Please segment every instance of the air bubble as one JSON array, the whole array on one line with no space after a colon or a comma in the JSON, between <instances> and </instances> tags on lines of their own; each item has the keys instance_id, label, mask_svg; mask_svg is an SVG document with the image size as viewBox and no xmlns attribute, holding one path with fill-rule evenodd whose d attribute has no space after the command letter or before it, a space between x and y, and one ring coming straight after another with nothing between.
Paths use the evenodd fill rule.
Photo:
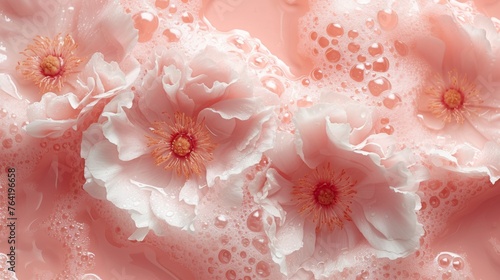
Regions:
<instances>
[{"instance_id":1,"label":"air bubble","mask_svg":"<svg viewBox=\"0 0 500 280\"><path fill-rule=\"evenodd\" d=\"M442 188L444 189L440 191L439 196L439 197L444 199L448 197L449 197L450 193L450 190L446 187L444 188Z\"/></svg>"},{"instance_id":2,"label":"air bubble","mask_svg":"<svg viewBox=\"0 0 500 280\"><path fill-rule=\"evenodd\" d=\"M311 75L314 80L321 80L323 77L323 71L319 69L315 69L312 71L312 75Z\"/></svg>"},{"instance_id":3,"label":"air bubble","mask_svg":"<svg viewBox=\"0 0 500 280\"><path fill-rule=\"evenodd\" d=\"M368 18L365 23L366 27L370 29L374 27L374 23L375 24L373 19L372 18Z\"/></svg>"},{"instance_id":4,"label":"air bubble","mask_svg":"<svg viewBox=\"0 0 500 280\"><path fill-rule=\"evenodd\" d=\"M18 131L18 126L15 124L11 124L9 128L9 132L12 134L16 134Z\"/></svg>"},{"instance_id":5,"label":"air bubble","mask_svg":"<svg viewBox=\"0 0 500 280\"><path fill-rule=\"evenodd\" d=\"M397 26L398 22L398 17L396 12L390 9L386 9L378 12L377 17L377 19L382 29L387 31L392 30Z\"/></svg>"},{"instance_id":6,"label":"air bubble","mask_svg":"<svg viewBox=\"0 0 500 280\"><path fill-rule=\"evenodd\" d=\"M450 265L452 256L446 253L440 253L437 258L438 265L444 268L446 268Z\"/></svg>"},{"instance_id":7,"label":"air bubble","mask_svg":"<svg viewBox=\"0 0 500 280\"><path fill-rule=\"evenodd\" d=\"M263 277L267 277L271 274L269 266L266 262L262 261L259 261L256 266L256 272L258 276Z\"/></svg>"},{"instance_id":8,"label":"air bubble","mask_svg":"<svg viewBox=\"0 0 500 280\"><path fill-rule=\"evenodd\" d=\"M170 2L169 0L156 0L155 2L155 6L160 9L165 9L169 6Z\"/></svg>"},{"instance_id":9,"label":"air bubble","mask_svg":"<svg viewBox=\"0 0 500 280\"><path fill-rule=\"evenodd\" d=\"M268 61L266 57L262 55L258 54L253 56L250 58L250 64L255 67L258 68L264 68L268 63Z\"/></svg>"},{"instance_id":10,"label":"air bubble","mask_svg":"<svg viewBox=\"0 0 500 280\"><path fill-rule=\"evenodd\" d=\"M355 53L359 51L360 47L360 45L356 43L355 43L352 42L348 44L348 50L353 53Z\"/></svg>"},{"instance_id":11,"label":"air bubble","mask_svg":"<svg viewBox=\"0 0 500 280\"><path fill-rule=\"evenodd\" d=\"M221 263L226 264L230 262L232 257L230 252L228 250L224 249L220 250L220 251L218 255L218 258Z\"/></svg>"},{"instance_id":12,"label":"air bubble","mask_svg":"<svg viewBox=\"0 0 500 280\"><path fill-rule=\"evenodd\" d=\"M389 67L389 61L386 57L382 57L373 62L373 70L379 72L384 72L388 71Z\"/></svg>"},{"instance_id":13,"label":"air bubble","mask_svg":"<svg viewBox=\"0 0 500 280\"><path fill-rule=\"evenodd\" d=\"M261 81L264 86L265 87L272 92L278 95L279 97L284 91L284 87L281 82L277 78L269 76L268 77L264 77Z\"/></svg>"},{"instance_id":14,"label":"air bubble","mask_svg":"<svg viewBox=\"0 0 500 280\"><path fill-rule=\"evenodd\" d=\"M157 16L149 12L139 12L132 17L134 21L134 26L138 31L138 42L146 42L150 40L158 27L159 21Z\"/></svg>"},{"instance_id":15,"label":"air bubble","mask_svg":"<svg viewBox=\"0 0 500 280\"><path fill-rule=\"evenodd\" d=\"M214 224L217 228L221 228L221 229L226 227L228 222L227 218L223 215L220 215L215 218L215 220Z\"/></svg>"},{"instance_id":16,"label":"air bubble","mask_svg":"<svg viewBox=\"0 0 500 280\"><path fill-rule=\"evenodd\" d=\"M381 44L377 43L373 43L368 49L368 51L371 56L375 56L380 55L383 53L383 46Z\"/></svg>"},{"instance_id":17,"label":"air bubble","mask_svg":"<svg viewBox=\"0 0 500 280\"><path fill-rule=\"evenodd\" d=\"M194 20L194 18L192 14L188 12L184 12L181 14L181 18L184 23L192 23Z\"/></svg>"},{"instance_id":18,"label":"air bubble","mask_svg":"<svg viewBox=\"0 0 500 280\"><path fill-rule=\"evenodd\" d=\"M252 49L250 45L248 43L243 37L236 35L228 38L228 42L233 45L239 49L243 50L245 53L249 53Z\"/></svg>"},{"instance_id":19,"label":"air bubble","mask_svg":"<svg viewBox=\"0 0 500 280\"><path fill-rule=\"evenodd\" d=\"M2 141L2 146L7 149L12 148L13 144L13 140L9 138L6 139Z\"/></svg>"},{"instance_id":20,"label":"air bubble","mask_svg":"<svg viewBox=\"0 0 500 280\"><path fill-rule=\"evenodd\" d=\"M227 280L235 280L236 278L236 273L235 271L231 269L231 270L226 271L225 275Z\"/></svg>"},{"instance_id":21,"label":"air bubble","mask_svg":"<svg viewBox=\"0 0 500 280\"><path fill-rule=\"evenodd\" d=\"M402 55L400 56L405 56L409 53L409 49L407 45L404 43L400 41L397 40L394 42L394 46L398 54Z\"/></svg>"},{"instance_id":22,"label":"air bubble","mask_svg":"<svg viewBox=\"0 0 500 280\"><path fill-rule=\"evenodd\" d=\"M397 94L392 93L390 94L384 98L383 103L386 108L391 109L395 108L395 107L401 103L401 99Z\"/></svg>"},{"instance_id":23,"label":"air bubble","mask_svg":"<svg viewBox=\"0 0 500 280\"><path fill-rule=\"evenodd\" d=\"M394 129L393 126L389 125L385 125L387 126L382 127L380 131L381 133L385 133L389 135L392 135L394 133Z\"/></svg>"},{"instance_id":24,"label":"air bubble","mask_svg":"<svg viewBox=\"0 0 500 280\"><path fill-rule=\"evenodd\" d=\"M315 41L316 40L318 36L317 32L311 32L310 35L311 40Z\"/></svg>"},{"instance_id":25,"label":"air bubble","mask_svg":"<svg viewBox=\"0 0 500 280\"><path fill-rule=\"evenodd\" d=\"M362 280L369 279L369 272L365 270L363 270L356 276L356 280Z\"/></svg>"},{"instance_id":26,"label":"air bubble","mask_svg":"<svg viewBox=\"0 0 500 280\"><path fill-rule=\"evenodd\" d=\"M324 37L320 37L318 40L318 44L323 48L326 48L330 43L328 39Z\"/></svg>"},{"instance_id":27,"label":"air bubble","mask_svg":"<svg viewBox=\"0 0 500 280\"><path fill-rule=\"evenodd\" d=\"M379 96L380 95L384 92L390 90L392 86L391 85L390 81L384 77L382 77L369 81L368 84L368 88L371 94L375 96Z\"/></svg>"},{"instance_id":28,"label":"air bubble","mask_svg":"<svg viewBox=\"0 0 500 280\"><path fill-rule=\"evenodd\" d=\"M455 257L454 259L453 257L452 265L455 270L462 270L464 267L464 262L462 258L460 257Z\"/></svg>"},{"instance_id":29,"label":"air bubble","mask_svg":"<svg viewBox=\"0 0 500 280\"><path fill-rule=\"evenodd\" d=\"M247 238L243 238L242 240L242 244L244 247L248 247L250 243L250 240Z\"/></svg>"},{"instance_id":30,"label":"air bubble","mask_svg":"<svg viewBox=\"0 0 500 280\"><path fill-rule=\"evenodd\" d=\"M330 48L325 53L327 60L334 63L339 61L341 57L341 54L337 50Z\"/></svg>"},{"instance_id":31,"label":"air bubble","mask_svg":"<svg viewBox=\"0 0 500 280\"><path fill-rule=\"evenodd\" d=\"M254 237L252 240L252 244L257 251L264 255L268 253L269 252L268 241L267 237L263 236L259 237Z\"/></svg>"},{"instance_id":32,"label":"air bubble","mask_svg":"<svg viewBox=\"0 0 500 280\"><path fill-rule=\"evenodd\" d=\"M344 30L342 26L340 24L334 23L336 24L331 23L327 26L326 30L328 35L332 37L339 37L343 35L344 34Z\"/></svg>"},{"instance_id":33,"label":"air bubble","mask_svg":"<svg viewBox=\"0 0 500 280\"><path fill-rule=\"evenodd\" d=\"M169 42L178 42L182 34L181 31L175 28L168 28L164 30L162 34L166 37Z\"/></svg>"},{"instance_id":34,"label":"air bubble","mask_svg":"<svg viewBox=\"0 0 500 280\"><path fill-rule=\"evenodd\" d=\"M434 196L432 196L429 200L429 204L433 207L435 208L439 206L440 205L440 201L438 197Z\"/></svg>"},{"instance_id":35,"label":"air bubble","mask_svg":"<svg viewBox=\"0 0 500 280\"><path fill-rule=\"evenodd\" d=\"M350 71L350 76L353 80L358 82L362 82L364 78L365 65L363 64L358 64L354 66L353 66Z\"/></svg>"},{"instance_id":36,"label":"air bubble","mask_svg":"<svg viewBox=\"0 0 500 280\"><path fill-rule=\"evenodd\" d=\"M348 31L348 36L351 40L357 38L359 36L359 32L356 30L352 30Z\"/></svg>"}]
</instances>

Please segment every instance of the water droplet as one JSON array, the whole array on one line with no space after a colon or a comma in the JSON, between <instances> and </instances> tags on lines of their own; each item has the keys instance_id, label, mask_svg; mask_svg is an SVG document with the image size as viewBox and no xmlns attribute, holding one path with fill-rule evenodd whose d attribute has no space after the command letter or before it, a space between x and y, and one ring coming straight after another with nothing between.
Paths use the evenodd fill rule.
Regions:
<instances>
[{"instance_id":1,"label":"water droplet","mask_svg":"<svg viewBox=\"0 0 500 280\"><path fill-rule=\"evenodd\" d=\"M362 82L364 78L365 65L363 64L358 64L354 66L353 66L350 71L350 76L353 80L358 82Z\"/></svg>"},{"instance_id":2,"label":"water droplet","mask_svg":"<svg viewBox=\"0 0 500 280\"><path fill-rule=\"evenodd\" d=\"M386 57L382 57L373 62L373 70L379 72L386 72L389 68L389 61Z\"/></svg>"},{"instance_id":3,"label":"water droplet","mask_svg":"<svg viewBox=\"0 0 500 280\"><path fill-rule=\"evenodd\" d=\"M242 244L245 248L246 247L250 244L250 240L247 238L243 238L242 240Z\"/></svg>"},{"instance_id":4,"label":"water droplet","mask_svg":"<svg viewBox=\"0 0 500 280\"><path fill-rule=\"evenodd\" d=\"M7 117L8 112L3 108L1 109L0 110L0 119L5 117L6 115Z\"/></svg>"},{"instance_id":5,"label":"water droplet","mask_svg":"<svg viewBox=\"0 0 500 280\"><path fill-rule=\"evenodd\" d=\"M150 40L158 27L159 22L157 16L149 12L139 12L132 17L134 21L134 26L138 31L138 42L146 42Z\"/></svg>"},{"instance_id":6,"label":"water droplet","mask_svg":"<svg viewBox=\"0 0 500 280\"><path fill-rule=\"evenodd\" d=\"M383 53L383 46L381 44L377 43L373 43L368 49L368 51L371 56L375 56L380 55Z\"/></svg>"},{"instance_id":7,"label":"water droplet","mask_svg":"<svg viewBox=\"0 0 500 280\"><path fill-rule=\"evenodd\" d=\"M15 124L11 124L9 128L9 132L12 134L16 134L18 131L18 126Z\"/></svg>"},{"instance_id":8,"label":"water droplet","mask_svg":"<svg viewBox=\"0 0 500 280\"><path fill-rule=\"evenodd\" d=\"M247 266L245 267L244 268L245 273L251 273L252 272L252 268Z\"/></svg>"},{"instance_id":9,"label":"water droplet","mask_svg":"<svg viewBox=\"0 0 500 280\"><path fill-rule=\"evenodd\" d=\"M334 23L336 24L331 23L327 26L326 30L328 35L332 37L339 37L343 35L344 34L344 30L342 26L340 24Z\"/></svg>"},{"instance_id":10,"label":"water droplet","mask_svg":"<svg viewBox=\"0 0 500 280\"><path fill-rule=\"evenodd\" d=\"M254 211L248 216L247 221L247 228L254 232L258 232L262 231L263 227L262 218L262 210L259 209Z\"/></svg>"},{"instance_id":11,"label":"water droplet","mask_svg":"<svg viewBox=\"0 0 500 280\"><path fill-rule=\"evenodd\" d=\"M279 97L284 91L284 87L282 83L278 79L274 77L269 76L267 77L263 77L261 81L264 86L272 92L278 95Z\"/></svg>"},{"instance_id":12,"label":"water droplet","mask_svg":"<svg viewBox=\"0 0 500 280\"><path fill-rule=\"evenodd\" d=\"M310 35L311 40L315 41L316 40L318 36L317 32L311 32Z\"/></svg>"},{"instance_id":13,"label":"water droplet","mask_svg":"<svg viewBox=\"0 0 500 280\"><path fill-rule=\"evenodd\" d=\"M321 80L323 77L323 71L317 68L312 71L312 75L311 75L314 80Z\"/></svg>"},{"instance_id":14,"label":"water droplet","mask_svg":"<svg viewBox=\"0 0 500 280\"><path fill-rule=\"evenodd\" d=\"M383 127L380 130L381 133L385 133L389 135L392 135L394 133L394 129L391 125L387 125Z\"/></svg>"},{"instance_id":15,"label":"water droplet","mask_svg":"<svg viewBox=\"0 0 500 280\"><path fill-rule=\"evenodd\" d=\"M263 277L268 277L270 274L270 270L269 266L266 262L262 261L259 261L256 265L256 272L258 276Z\"/></svg>"},{"instance_id":16,"label":"water droplet","mask_svg":"<svg viewBox=\"0 0 500 280\"><path fill-rule=\"evenodd\" d=\"M215 220L214 225L219 228L225 228L228 222L227 218L223 215L220 215L215 218Z\"/></svg>"},{"instance_id":17,"label":"water droplet","mask_svg":"<svg viewBox=\"0 0 500 280\"><path fill-rule=\"evenodd\" d=\"M175 14L177 11L177 6L175 4L171 4L169 8L169 12L172 14Z\"/></svg>"},{"instance_id":18,"label":"water droplet","mask_svg":"<svg viewBox=\"0 0 500 280\"><path fill-rule=\"evenodd\" d=\"M265 67L268 63L268 59L265 56L258 54L251 56L250 61L251 65L257 68L261 68L261 69Z\"/></svg>"},{"instance_id":19,"label":"water droplet","mask_svg":"<svg viewBox=\"0 0 500 280\"><path fill-rule=\"evenodd\" d=\"M328 61L333 62L338 62L340 60L341 56L341 55L337 50L330 48L326 51L326 53L325 54Z\"/></svg>"},{"instance_id":20,"label":"water droplet","mask_svg":"<svg viewBox=\"0 0 500 280\"><path fill-rule=\"evenodd\" d=\"M2 146L7 149L11 148L13 145L13 140L9 138L6 139L2 141Z\"/></svg>"},{"instance_id":21,"label":"water droplet","mask_svg":"<svg viewBox=\"0 0 500 280\"><path fill-rule=\"evenodd\" d=\"M369 272L365 270L363 270L356 276L356 280L362 280L369 279Z\"/></svg>"},{"instance_id":22,"label":"water droplet","mask_svg":"<svg viewBox=\"0 0 500 280\"><path fill-rule=\"evenodd\" d=\"M234 270L230 269L231 270L226 271L225 275L227 280L235 280L236 278L236 272Z\"/></svg>"},{"instance_id":23,"label":"water droplet","mask_svg":"<svg viewBox=\"0 0 500 280\"><path fill-rule=\"evenodd\" d=\"M453 257L452 265L455 270L462 270L464 267L464 262L462 258L460 257L455 257L454 259Z\"/></svg>"},{"instance_id":24,"label":"water droplet","mask_svg":"<svg viewBox=\"0 0 500 280\"><path fill-rule=\"evenodd\" d=\"M359 51L360 47L360 45L356 43L355 43L352 42L348 44L348 50L353 53L355 53Z\"/></svg>"},{"instance_id":25,"label":"water droplet","mask_svg":"<svg viewBox=\"0 0 500 280\"><path fill-rule=\"evenodd\" d=\"M356 30L351 30L349 31L348 32L348 36L350 39L354 39L358 37L359 35L358 31Z\"/></svg>"},{"instance_id":26,"label":"water droplet","mask_svg":"<svg viewBox=\"0 0 500 280\"><path fill-rule=\"evenodd\" d=\"M167 217L171 217L174 216L174 212L170 211L169 210L166 214Z\"/></svg>"},{"instance_id":27,"label":"water droplet","mask_svg":"<svg viewBox=\"0 0 500 280\"><path fill-rule=\"evenodd\" d=\"M181 31L175 28L168 28L164 30L162 34L166 37L169 42L178 42L182 34Z\"/></svg>"},{"instance_id":28,"label":"water droplet","mask_svg":"<svg viewBox=\"0 0 500 280\"><path fill-rule=\"evenodd\" d=\"M401 56L405 56L409 53L409 49L407 45L404 43L400 41L396 40L394 43L394 46L396 50Z\"/></svg>"},{"instance_id":29,"label":"water droplet","mask_svg":"<svg viewBox=\"0 0 500 280\"><path fill-rule=\"evenodd\" d=\"M452 257L449 254L445 253L440 253L437 258L437 261L440 266L444 268L448 267L450 265Z\"/></svg>"},{"instance_id":30,"label":"water droplet","mask_svg":"<svg viewBox=\"0 0 500 280\"><path fill-rule=\"evenodd\" d=\"M245 251L241 251L240 253L240 257L242 258L246 258L247 257L247 253Z\"/></svg>"},{"instance_id":31,"label":"water droplet","mask_svg":"<svg viewBox=\"0 0 500 280\"><path fill-rule=\"evenodd\" d=\"M188 12L184 12L181 14L181 18L184 23L192 23L194 20L194 18L192 14Z\"/></svg>"},{"instance_id":32,"label":"water droplet","mask_svg":"<svg viewBox=\"0 0 500 280\"><path fill-rule=\"evenodd\" d=\"M250 45L248 43L243 37L236 35L228 38L228 42L233 45L239 49L243 50L245 53L249 53L252 49Z\"/></svg>"},{"instance_id":33,"label":"water droplet","mask_svg":"<svg viewBox=\"0 0 500 280\"><path fill-rule=\"evenodd\" d=\"M392 109L401 103L401 98L396 94L391 93L386 97L384 98L383 103L386 108L391 109Z\"/></svg>"},{"instance_id":34,"label":"water droplet","mask_svg":"<svg viewBox=\"0 0 500 280\"><path fill-rule=\"evenodd\" d=\"M389 80L384 77L380 77L382 78L379 78L369 81L368 86L368 88L371 94L375 96L379 96L380 95L384 92L391 89L391 84Z\"/></svg>"},{"instance_id":35,"label":"water droplet","mask_svg":"<svg viewBox=\"0 0 500 280\"><path fill-rule=\"evenodd\" d=\"M267 237L263 236L259 236L261 237L254 237L252 240L252 244L257 251L264 255L268 253L269 252L268 241Z\"/></svg>"},{"instance_id":36,"label":"water droplet","mask_svg":"<svg viewBox=\"0 0 500 280\"><path fill-rule=\"evenodd\" d=\"M220 262L226 264L230 262L231 260L231 254L228 250L224 249L223 249L219 251L218 258Z\"/></svg>"},{"instance_id":37,"label":"water droplet","mask_svg":"<svg viewBox=\"0 0 500 280\"><path fill-rule=\"evenodd\" d=\"M440 201L438 197L434 196L432 196L429 200L429 204L433 207L435 208L439 206L440 205Z\"/></svg>"},{"instance_id":38,"label":"water droplet","mask_svg":"<svg viewBox=\"0 0 500 280\"><path fill-rule=\"evenodd\" d=\"M391 9L386 9L378 12L377 17L377 19L382 29L387 31L392 30L397 26L398 22L398 16L396 12Z\"/></svg>"},{"instance_id":39,"label":"water droplet","mask_svg":"<svg viewBox=\"0 0 500 280\"><path fill-rule=\"evenodd\" d=\"M320 37L318 40L318 44L323 48L327 47L329 44L330 43L328 39L324 37Z\"/></svg>"},{"instance_id":40,"label":"water droplet","mask_svg":"<svg viewBox=\"0 0 500 280\"><path fill-rule=\"evenodd\" d=\"M308 108L306 107L310 107L314 104L313 103L311 99L310 96L306 96L308 97L304 97L298 100L297 101L297 106L299 107Z\"/></svg>"},{"instance_id":41,"label":"water droplet","mask_svg":"<svg viewBox=\"0 0 500 280\"><path fill-rule=\"evenodd\" d=\"M370 29L374 27L374 23L375 24L373 19L372 18L368 18L365 23L366 27L368 27Z\"/></svg>"},{"instance_id":42,"label":"water droplet","mask_svg":"<svg viewBox=\"0 0 500 280\"><path fill-rule=\"evenodd\" d=\"M450 190L446 187L444 188L439 193L439 197L444 199L448 197L450 194Z\"/></svg>"},{"instance_id":43,"label":"water droplet","mask_svg":"<svg viewBox=\"0 0 500 280\"><path fill-rule=\"evenodd\" d=\"M155 6L160 9L166 9L169 5L170 1L168 0L156 0L155 2Z\"/></svg>"}]
</instances>

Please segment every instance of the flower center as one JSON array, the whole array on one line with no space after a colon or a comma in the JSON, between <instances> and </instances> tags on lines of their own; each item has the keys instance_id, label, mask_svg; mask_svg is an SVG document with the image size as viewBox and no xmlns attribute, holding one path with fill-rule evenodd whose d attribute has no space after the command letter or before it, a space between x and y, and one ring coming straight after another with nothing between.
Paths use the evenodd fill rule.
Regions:
<instances>
[{"instance_id":1,"label":"flower center","mask_svg":"<svg viewBox=\"0 0 500 280\"><path fill-rule=\"evenodd\" d=\"M466 77L460 75L455 71L450 71L448 74L448 79L438 75L434 77L431 86L426 89L425 92L429 97L427 102L428 102L427 106L434 115L436 117L441 119L445 122L451 122L453 119L456 123L461 124L464 122L466 116L469 116L482 101L479 97L479 92L476 88L475 84L470 82Z\"/></svg>"},{"instance_id":2,"label":"flower center","mask_svg":"<svg viewBox=\"0 0 500 280\"><path fill-rule=\"evenodd\" d=\"M464 97L462 93L460 91L453 88L450 88L445 91L443 95L442 100L443 104L449 109L453 110L461 107L464 101Z\"/></svg>"},{"instance_id":3,"label":"flower center","mask_svg":"<svg viewBox=\"0 0 500 280\"><path fill-rule=\"evenodd\" d=\"M352 221L350 215L351 211L350 207L357 192L355 189L356 182L349 177L344 170L336 171L332 169L330 163L315 169L309 174L300 179L293 188L292 192L292 200L298 208L298 212L307 217L312 219L316 224L316 230L318 231L325 227L332 229L336 227L342 228L345 222Z\"/></svg>"},{"instance_id":4,"label":"flower center","mask_svg":"<svg viewBox=\"0 0 500 280\"><path fill-rule=\"evenodd\" d=\"M179 157L184 157L190 154L193 150L194 146L190 138L185 135L181 134L176 136L175 136L171 143L172 147L172 150L175 155Z\"/></svg>"},{"instance_id":5,"label":"flower center","mask_svg":"<svg viewBox=\"0 0 500 280\"><path fill-rule=\"evenodd\" d=\"M200 176L205 169L205 165L213 159L213 152L217 146L212 139L211 134L206 127L203 121L198 123L190 117L185 115L184 113L176 112L173 120L154 122L151 131L155 136L146 136L148 143L148 147L154 147L151 154L157 166L162 165L165 170L175 170L179 176L183 174L187 179L193 174Z\"/></svg>"},{"instance_id":6,"label":"flower center","mask_svg":"<svg viewBox=\"0 0 500 280\"><path fill-rule=\"evenodd\" d=\"M324 206L328 206L332 205L335 201L336 195L335 196L335 191L334 189L335 187L327 183L320 183L314 192L314 196L316 200L319 204Z\"/></svg>"},{"instance_id":7,"label":"flower center","mask_svg":"<svg viewBox=\"0 0 500 280\"><path fill-rule=\"evenodd\" d=\"M51 55L47 55L49 56L44 57L40 65L43 75L47 76L51 76L53 77L57 75L61 72L62 68L61 66L61 62L59 58Z\"/></svg>"},{"instance_id":8,"label":"flower center","mask_svg":"<svg viewBox=\"0 0 500 280\"><path fill-rule=\"evenodd\" d=\"M19 61L16 68L26 80L32 81L35 85L39 87L41 92L50 91L56 89L60 92L69 75L76 73L79 65L85 59L75 56L77 45L69 34L64 37L58 35L53 39L46 37L38 36L34 38L33 43L28 46L21 54L25 56L25 60Z\"/></svg>"}]
</instances>

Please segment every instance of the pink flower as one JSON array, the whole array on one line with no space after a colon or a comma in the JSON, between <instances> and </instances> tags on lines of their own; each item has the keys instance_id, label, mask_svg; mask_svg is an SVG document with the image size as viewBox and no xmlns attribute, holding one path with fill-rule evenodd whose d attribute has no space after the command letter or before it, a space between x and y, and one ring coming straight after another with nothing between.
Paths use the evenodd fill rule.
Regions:
<instances>
[{"instance_id":1,"label":"pink flower","mask_svg":"<svg viewBox=\"0 0 500 280\"><path fill-rule=\"evenodd\" d=\"M241 173L246 169L260 162L263 153L273 147L276 125L274 107L278 102L277 97L264 88L236 55L221 52L209 46L189 61L175 51L160 51L150 64L135 97L131 92L120 94L105 107L99 124L92 125L84 134L81 156L86 159L86 183L84 188L93 196L110 200L118 207L129 211L139 230L133 238L142 239L150 228L160 235L162 220L175 227L188 228L195 215L196 206L206 190L204 187L221 187L233 201L242 199Z\"/></svg>"},{"instance_id":2,"label":"pink flower","mask_svg":"<svg viewBox=\"0 0 500 280\"><path fill-rule=\"evenodd\" d=\"M82 2L72 0L50 1L6 1L0 2L1 19L0 32L0 91L18 99L25 98L32 103L28 109L29 120L28 133L36 137L57 137L70 127L75 127L99 100L111 97L121 89L132 83L138 73L138 62L127 56L137 41L137 32L134 28L131 17L123 12L118 2L113 0L98 1L94 0Z\"/></svg>"},{"instance_id":3,"label":"pink flower","mask_svg":"<svg viewBox=\"0 0 500 280\"><path fill-rule=\"evenodd\" d=\"M267 177L266 183L251 187L251 193L271 219L264 218L265 231L269 239L273 260L280 265L282 273L292 275L301 268L313 272L316 278L327 277L334 271L340 271L347 265L342 252L361 246L370 247L378 257L387 257L393 259L406 256L418 248L423 229L418 222L415 211L420 208L420 199L416 194L418 183L427 176L424 171L416 169L412 173L408 168L412 164L408 150L396 153L393 138L386 134L373 134L374 116L372 110L335 95L323 98L321 102L309 108L298 109L295 115L296 135L286 132L278 132L276 148L267 153L271 166L259 175Z\"/></svg>"},{"instance_id":4,"label":"pink flower","mask_svg":"<svg viewBox=\"0 0 500 280\"><path fill-rule=\"evenodd\" d=\"M500 178L500 156L490 156L488 161L481 160L489 156L478 156L488 150L498 150L500 146L500 95L500 76L498 71L500 67L500 62L494 59L500 54L499 48L500 38L490 19L478 15L473 24L462 25L457 23L451 16L440 16L431 17L433 35L420 38L416 43L416 51L429 65L430 77L418 95L417 102L420 117L424 125L435 131L438 139L446 139L444 144L436 145L434 154L439 154L448 158L455 163L455 170L467 172L471 169L480 170L489 176L492 183ZM467 161L463 156L453 159L456 150L468 150Z\"/></svg>"}]
</instances>

